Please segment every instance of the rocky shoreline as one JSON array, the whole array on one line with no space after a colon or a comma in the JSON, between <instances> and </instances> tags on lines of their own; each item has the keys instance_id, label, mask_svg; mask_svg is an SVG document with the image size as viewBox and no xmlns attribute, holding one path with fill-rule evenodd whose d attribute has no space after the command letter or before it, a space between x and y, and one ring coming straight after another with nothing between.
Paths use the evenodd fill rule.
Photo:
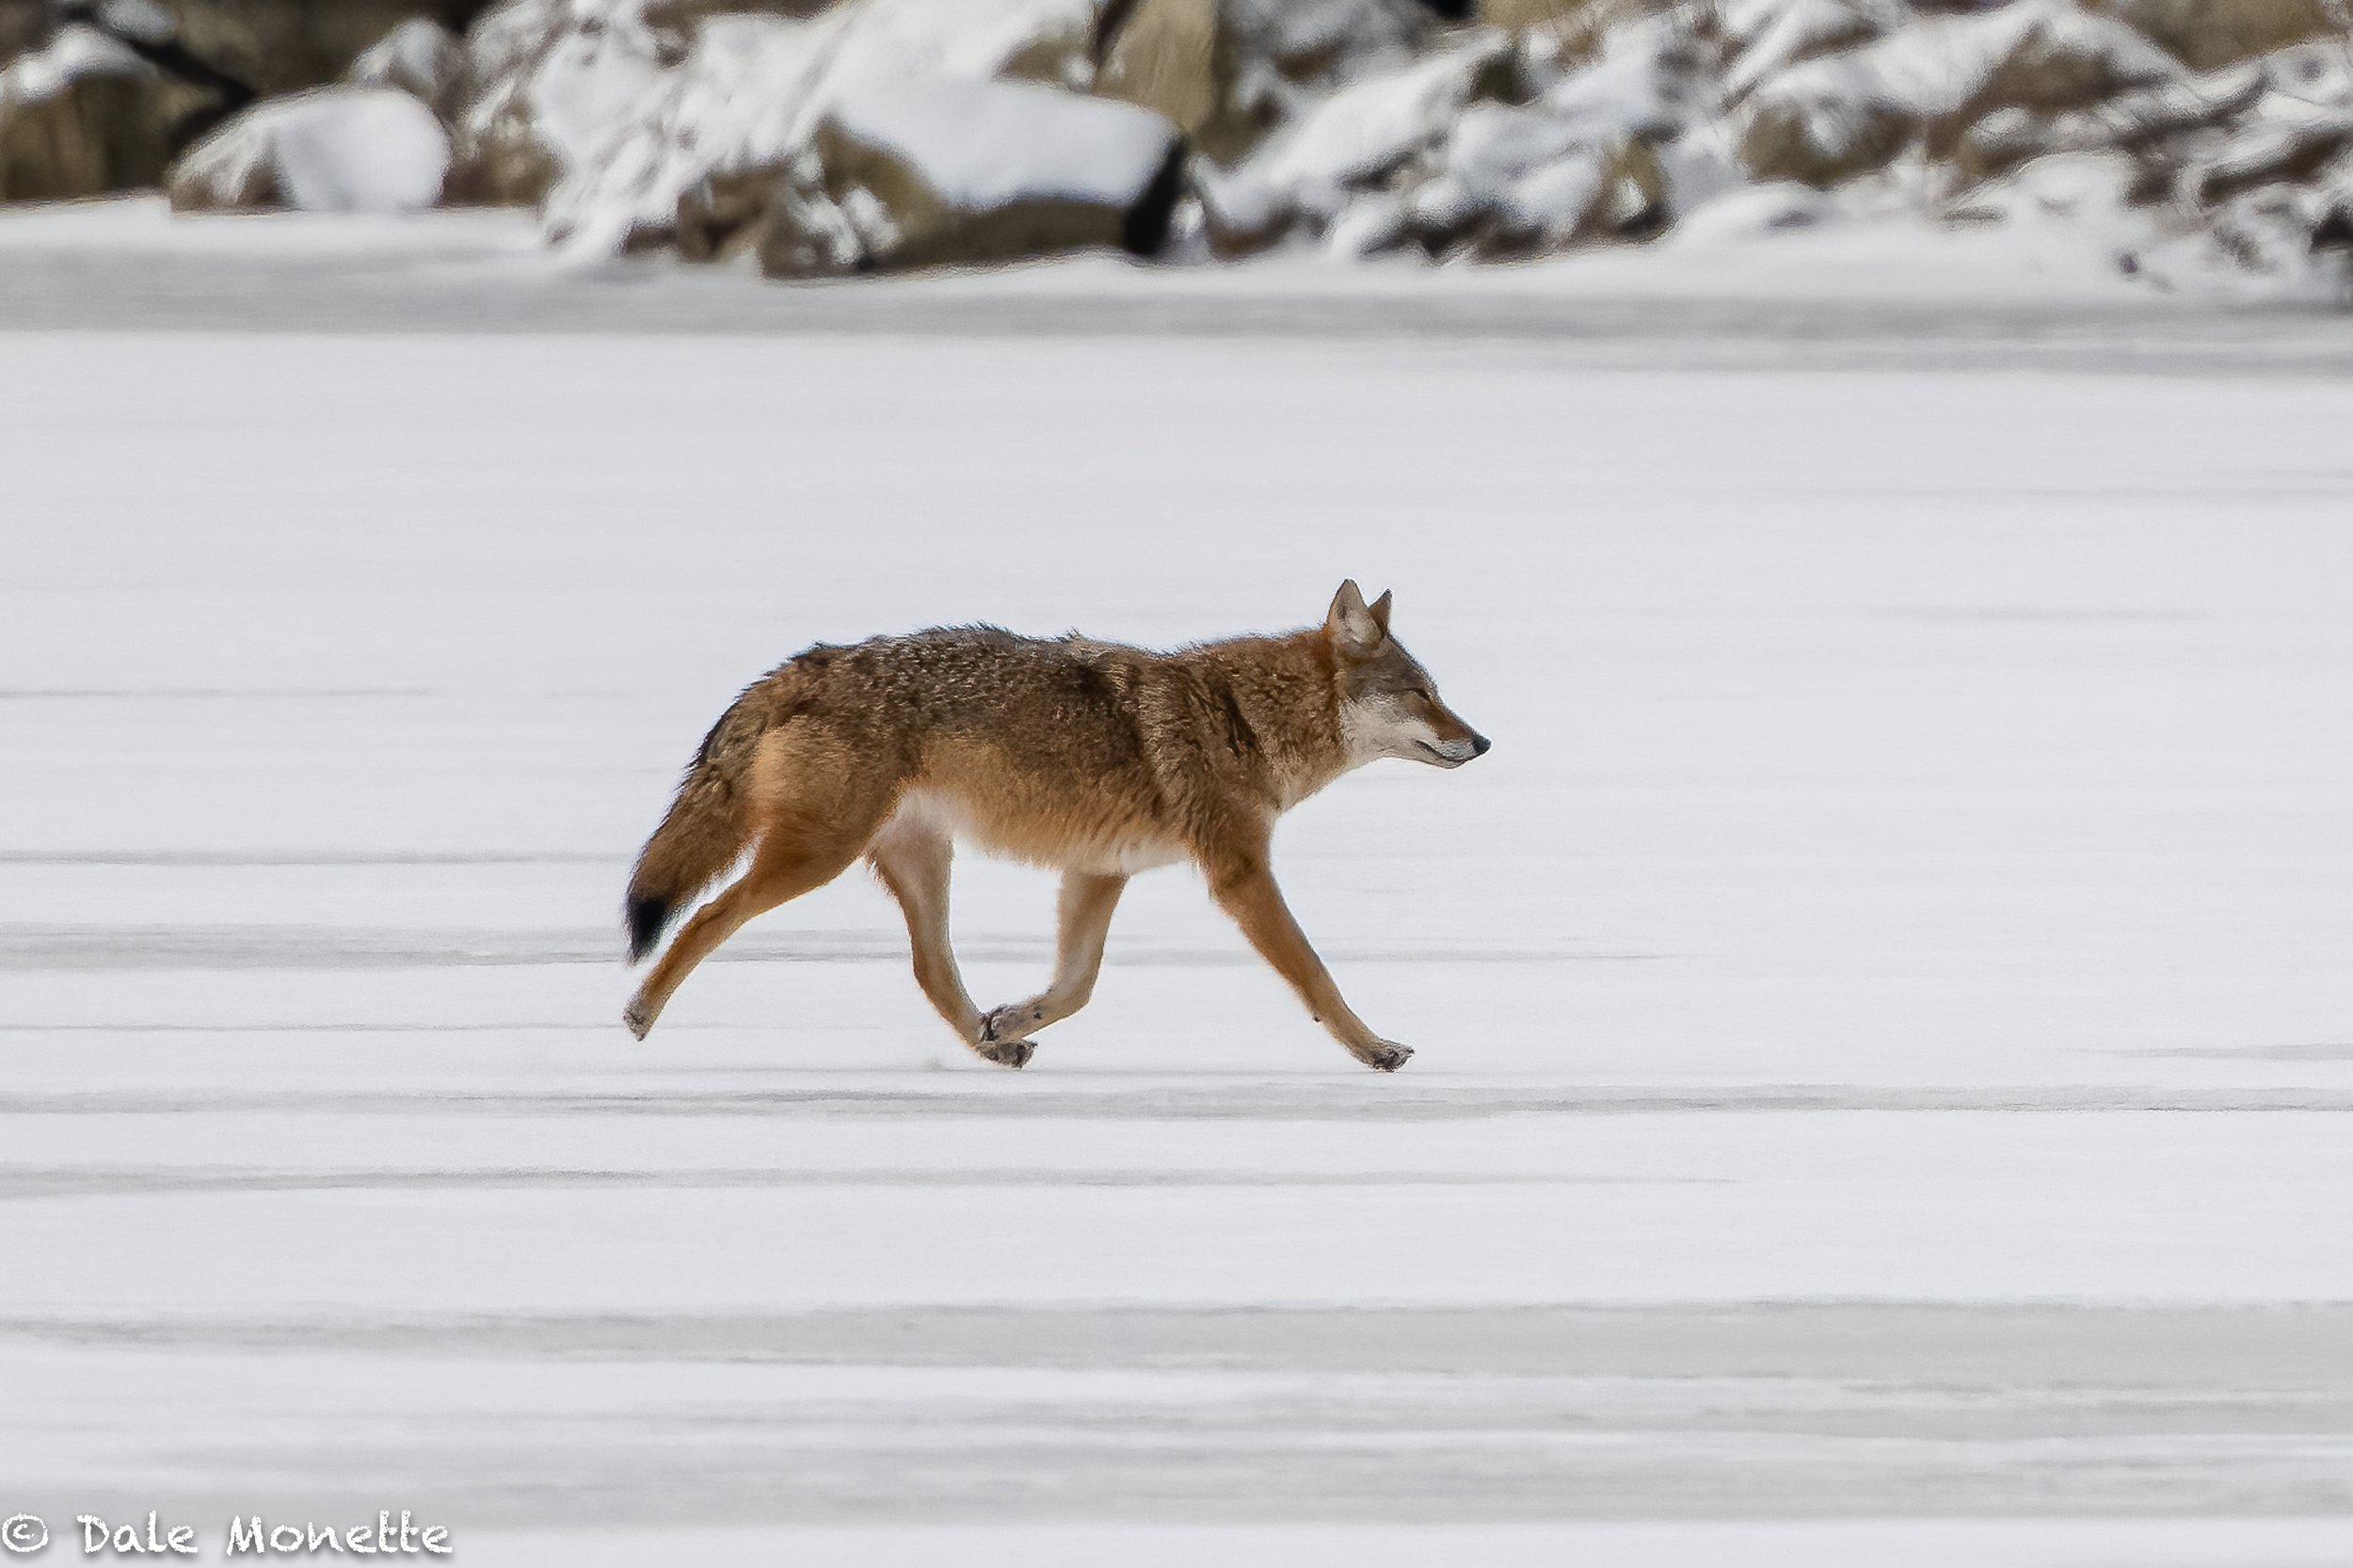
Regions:
<instances>
[{"instance_id":1,"label":"rocky shoreline","mask_svg":"<svg viewBox=\"0 0 2353 1568\"><path fill-rule=\"evenodd\" d=\"M1674 232L1785 232L1899 215L1960 232L2057 231L2121 276L2234 275L2305 296L2344 273L2353 244L2353 33L2341 0L2017 0L1978 8L1865 0L1492 0L1473 12L1447 0L840 0L820 7L646 0L317 4L300 0L0 1L0 203L165 189L177 212L411 211L444 205L535 208L547 242L584 255L669 252L690 263L744 259L779 280L891 273L1104 249L1195 265L1290 251L1499 263L1652 242Z\"/></svg>"}]
</instances>

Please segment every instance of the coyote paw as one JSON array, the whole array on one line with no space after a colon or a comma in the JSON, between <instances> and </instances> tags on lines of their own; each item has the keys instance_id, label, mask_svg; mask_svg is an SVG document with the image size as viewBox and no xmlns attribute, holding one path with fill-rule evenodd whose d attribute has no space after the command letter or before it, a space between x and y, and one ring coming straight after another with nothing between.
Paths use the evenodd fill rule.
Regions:
<instances>
[{"instance_id":1,"label":"coyote paw","mask_svg":"<svg viewBox=\"0 0 2353 1568\"><path fill-rule=\"evenodd\" d=\"M1414 1055L1412 1048L1391 1042L1381 1041L1368 1047L1353 1049L1353 1054L1367 1065L1382 1072L1395 1072Z\"/></svg>"},{"instance_id":2,"label":"coyote paw","mask_svg":"<svg viewBox=\"0 0 2353 1568\"><path fill-rule=\"evenodd\" d=\"M642 1041L654 1024L655 1015L641 997L635 997L626 1005L621 1018L633 1036Z\"/></svg>"},{"instance_id":3,"label":"coyote paw","mask_svg":"<svg viewBox=\"0 0 2353 1568\"><path fill-rule=\"evenodd\" d=\"M1045 1007L1033 1001L999 1006L984 1016L981 1029L981 1040L987 1042L1025 1038L1030 1032L1047 1022Z\"/></svg>"},{"instance_id":4,"label":"coyote paw","mask_svg":"<svg viewBox=\"0 0 2353 1568\"><path fill-rule=\"evenodd\" d=\"M1043 1010L1030 1004L1014 1004L997 1008L984 1017L974 1048L985 1059L1016 1069L1026 1065L1034 1049L1034 1044L1024 1036L1027 1029L1043 1020Z\"/></svg>"},{"instance_id":5,"label":"coyote paw","mask_svg":"<svg viewBox=\"0 0 2353 1568\"><path fill-rule=\"evenodd\" d=\"M1026 1065L1034 1051L1034 1043L1026 1039L995 1040L985 1038L974 1045L976 1051L985 1059L1010 1068L1018 1069Z\"/></svg>"}]
</instances>

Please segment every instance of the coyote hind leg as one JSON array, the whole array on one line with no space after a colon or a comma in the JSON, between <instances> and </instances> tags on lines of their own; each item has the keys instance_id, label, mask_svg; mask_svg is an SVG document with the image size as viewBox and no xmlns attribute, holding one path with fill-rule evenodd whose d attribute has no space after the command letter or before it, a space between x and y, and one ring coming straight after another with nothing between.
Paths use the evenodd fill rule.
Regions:
<instances>
[{"instance_id":1,"label":"coyote hind leg","mask_svg":"<svg viewBox=\"0 0 2353 1568\"><path fill-rule=\"evenodd\" d=\"M1056 968L1046 991L1022 1002L998 1007L988 1014L981 1026L984 1040L1013 1041L1073 1015L1089 1001L1101 968L1110 922L1128 879L1125 875L1073 872L1064 872L1059 896Z\"/></svg>"},{"instance_id":2,"label":"coyote hind leg","mask_svg":"<svg viewBox=\"0 0 2353 1568\"><path fill-rule=\"evenodd\" d=\"M634 1035L643 1040L678 987L699 963L751 919L835 879L856 858L858 840L844 842L835 833L813 836L778 827L760 841L748 871L687 921L624 1010L624 1021Z\"/></svg>"},{"instance_id":3,"label":"coyote hind leg","mask_svg":"<svg viewBox=\"0 0 2353 1568\"><path fill-rule=\"evenodd\" d=\"M1027 1064L1032 1048L1028 1041L984 1039L981 1015L965 986L950 942L949 913L952 841L946 833L919 818L900 817L887 824L867 851L870 863L901 907L908 928L915 977L927 999L965 1043L987 1060L1017 1069Z\"/></svg>"}]
</instances>

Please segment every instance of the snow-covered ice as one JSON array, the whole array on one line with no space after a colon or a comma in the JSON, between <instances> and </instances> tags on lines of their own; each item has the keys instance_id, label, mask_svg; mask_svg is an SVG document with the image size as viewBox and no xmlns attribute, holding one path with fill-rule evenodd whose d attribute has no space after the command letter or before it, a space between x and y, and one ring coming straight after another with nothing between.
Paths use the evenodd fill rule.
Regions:
<instances>
[{"instance_id":1,"label":"snow-covered ice","mask_svg":"<svg viewBox=\"0 0 2353 1568\"><path fill-rule=\"evenodd\" d=\"M1810 341L1805 311L1719 300L1612 313L1554 271L1480 280L1263 271L1211 284L1074 267L896 291L759 291L731 279L568 273L436 227L444 243L367 271L323 241L248 274L227 238L91 268L90 299L131 277L180 276L191 314L358 330L0 333L0 1512L322 1519L421 1510L476 1562L2339 1563L2353 1547L2353 894L2352 382L2322 318L1849 306L1843 349ZM1286 888L1359 1011L1420 1054L1395 1079L1355 1069L1177 871L1141 878L1117 919L1101 992L1016 1077L962 1053L916 993L893 910L856 875L774 914L692 979L646 1046L620 1030L619 884L703 727L744 680L805 643L960 618L1161 643L1312 618L1342 574L1397 591L1397 629L1497 749L1457 775L1384 763L1302 808L1276 843ZM1027 992L1049 956L1048 880L969 859L957 885L960 950L984 1001ZM59 301L57 246L0 224L0 301ZM611 330L457 336L478 294ZM1956 341L1974 318L2001 328L2057 370L1993 370ZM753 328L730 337L648 329L719 321L723 287ZM341 318L297 280L337 266Z\"/></svg>"}]
</instances>

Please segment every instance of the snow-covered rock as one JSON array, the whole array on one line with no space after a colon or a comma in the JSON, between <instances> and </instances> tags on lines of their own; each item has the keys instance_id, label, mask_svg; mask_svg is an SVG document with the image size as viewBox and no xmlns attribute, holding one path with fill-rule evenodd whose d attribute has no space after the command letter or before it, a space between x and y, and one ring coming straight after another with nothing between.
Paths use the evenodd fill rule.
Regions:
<instances>
[{"instance_id":1,"label":"snow-covered rock","mask_svg":"<svg viewBox=\"0 0 2353 1568\"><path fill-rule=\"evenodd\" d=\"M2324 108L2314 107L2290 118L2282 118L2231 141L2193 166L2185 184L2199 203L2211 206L2262 186L2293 184L2323 171L2353 151L2353 105Z\"/></svg>"},{"instance_id":2,"label":"snow-covered rock","mask_svg":"<svg viewBox=\"0 0 2353 1568\"><path fill-rule=\"evenodd\" d=\"M509 0L482 18L466 38L462 89L453 122L453 160L447 194L454 202L490 205L537 205L559 180L591 166L608 140L632 120L641 100L663 76L667 38L646 19L643 0Z\"/></svg>"},{"instance_id":3,"label":"snow-covered rock","mask_svg":"<svg viewBox=\"0 0 2353 1568\"><path fill-rule=\"evenodd\" d=\"M760 242L761 265L774 277L807 277L1013 261L1096 248L1150 255L1162 245L1176 193L1180 138L1167 120L1136 106L1032 84L935 77L845 93L815 134L810 166L780 190Z\"/></svg>"},{"instance_id":4,"label":"snow-covered rock","mask_svg":"<svg viewBox=\"0 0 2353 1568\"><path fill-rule=\"evenodd\" d=\"M680 64L644 75L630 104L604 116L593 155L566 161L547 203L551 235L586 249L614 250L668 242L682 200L693 206L711 186L784 171L808 155L818 128L838 103L870 84L1015 76L1083 88L1093 69L1088 45L1107 0L843 0L807 21L764 17L715 17L701 24Z\"/></svg>"},{"instance_id":5,"label":"snow-covered rock","mask_svg":"<svg viewBox=\"0 0 2353 1568\"><path fill-rule=\"evenodd\" d=\"M1249 160L1229 173L1202 171L1203 196L1215 243L1233 253L1257 248L1303 220L1317 229L1335 221L1360 193L1382 190L1405 165L1439 147L1468 105L1514 97L1520 80L1515 45L1507 34L1487 30L1430 57L1408 60L1396 69L1369 74L1315 104ZM1353 252L1374 243L1378 230L1359 218L1339 242Z\"/></svg>"},{"instance_id":6,"label":"snow-covered rock","mask_svg":"<svg viewBox=\"0 0 2353 1568\"><path fill-rule=\"evenodd\" d=\"M1252 166L1251 174L1269 184L1310 200L1381 177L1417 151L1440 139L1468 104L1512 97L1516 80L1511 40L1500 33L1490 33L1439 55L1351 85L1319 104Z\"/></svg>"},{"instance_id":7,"label":"snow-covered rock","mask_svg":"<svg viewBox=\"0 0 2353 1568\"><path fill-rule=\"evenodd\" d=\"M2102 265L2168 256L2290 272L2353 213L2353 22L2338 0L416 0L413 22L370 38L349 81L432 106L450 131L443 179L412 114L398 136L327 132L320 104L296 99L237 121L185 162L174 196L184 204L410 205L427 200L540 203L549 238L598 253L668 247L692 259L756 252L773 273L795 276L974 262L1106 244L1206 261L1289 245L1348 255L1515 258L1672 232L1897 216L1913 225L2034 225L2055 245L2078 228ZM218 19L248 0L103 0L101 30L72 29L0 74L0 192L68 193L137 178L137 152L109 140L135 120L152 146L208 111L165 56L236 51L327 0L254 0L241 34ZM338 26L350 30L405 0L352 0ZM481 10L460 42L434 24Z\"/></svg>"},{"instance_id":8,"label":"snow-covered rock","mask_svg":"<svg viewBox=\"0 0 2353 1568\"><path fill-rule=\"evenodd\" d=\"M180 124L204 105L203 97L177 89L121 41L84 25L61 28L40 48L19 56L0 70L0 200L54 200L86 197L154 184L178 142Z\"/></svg>"},{"instance_id":9,"label":"snow-covered rock","mask_svg":"<svg viewBox=\"0 0 2353 1568\"><path fill-rule=\"evenodd\" d=\"M2118 93L2179 80L2178 63L2133 29L2058 0L2013 0L2013 4L1973 15L1927 17L1862 46L1812 58L1771 76L1748 96L1741 151L1754 177L1829 186L1882 167L1915 140L1948 150L1970 125L1994 110L2012 107L2050 113L2076 109Z\"/></svg>"},{"instance_id":10,"label":"snow-covered rock","mask_svg":"<svg viewBox=\"0 0 2353 1568\"><path fill-rule=\"evenodd\" d=\"M363 88L398 89L411 94L445 120L455 115L467 60L461 45L444 27L427 18L416 17L403 23L356 59L345 78L351 85Z\"/></svg>"},{"instance_id":11,"label":"snow-covered rock","mask_svg":"<svg viewBox=\"0 0 2353 1568\"><path fill-rule=\"evenodd\" d=\"M549 191L548 226L552 237L591 250L636 249L668 243L679 229L681 207L703 203L714 184L765 189L806 147L823 112L822 86L840 42L844 15L839 11L805 21L722 17L705 24L682 63L664 75L628 121L616 128L606 154Z\"/></svg>"},{"instance_id":12,"label":"snow-covered rock","mask_svg":"<svg viewBox=\"0 0 2353 1568\"><path fill-rule=\"evenodd\" d=\"M1729 8L1726 23L1737 46L1737 57L1723 80L1725 94L1735 100L1747 96L1762 83L1793 65L1825 55L1854 47L1880 38L1907 19L1893 3L1859 4L1852 0L1785 0L1769 5L1751 2Z\"/></svg>"},{"instance_id":13,"label":"snow-covered rock","mask_svg":"<svg viewBox=\"0 0 2353 1568\"><path fill-rule=\"evenodd\" d=\"M200 212L286 209L313 212L402 213L433 206L440 197L450 160L449 137L432 112L409 93L389 88L321 88L258 105L226 123L186 153L171 172L167 185L174 211Z\"/></svg>"},{"instance_id":14,"label":"snow-covered rock","mask_svg":"<svg viewBox=\"0 0 2353 1568\"><path fill-rule=\"evenodd\" d=\"M2261 98L2270 85L2265 70L2249 65L2191 81L2167 83L2121 94L2090 106L2046 117L2018 106L1995 110L1966 130L1952 154L1957 170L1973 183L2007 172L2030 159L2061 154L2108 150L2137 152L2159 147L2188 133L2225 123L2242 115Z\"/></svg>"},{"instance_id":15,"label":"snow-covered rock","mask_svg":"<svg viewBox=\"0 0 2353 1568\"><path fill-rule=\"evenodd\" d=\"M1834 199L1812 186L1794 182L1771 182L1729 188L1700 203L1679 218L1666 243L1673 248L1705 247L1774 232L1814 228L1837 220L1842 211Z\"/></svg>"},{"instance_id":16,"label":"snow-covered rock","mask_svg":"<svg viewBox=\"0 0 2353 1568\"><path fill-rule=\"evenodd\" d=\"M1530 255L1595 238L1651 232L1666 220L1671 181L1660 151L1711 106L1715 94L1696 80L1701 64L1684 23L1652 17L1619 30L1583 65L1561 72L1531 54L1526 40L1495 31L1469 34L1446 51L1395 71L1369 75L1305 111L1257 156L1230 173L1204 172L1201 182L1208 241L1216 253L1246 253L1295 235L1315 236L1338 255L1367 254L1414 246L1434 256L1460 253L1491 258Z\"/></svg>"}]
</instances>

